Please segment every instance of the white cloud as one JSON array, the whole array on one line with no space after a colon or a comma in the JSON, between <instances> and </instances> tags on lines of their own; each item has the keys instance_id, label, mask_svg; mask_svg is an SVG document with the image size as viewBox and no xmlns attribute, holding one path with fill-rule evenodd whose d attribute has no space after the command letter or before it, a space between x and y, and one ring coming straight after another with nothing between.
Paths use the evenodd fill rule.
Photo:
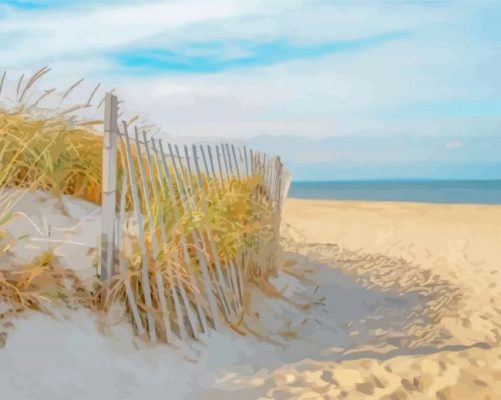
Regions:
<instances>
[{"instance_id":1,"label":"white cloud","mask_svg":"<svg viewBox=\"0 0 501 400\"><path fill-rule=\"evenodd\" d=\"M262 68L201 75L182 75L135 80L122 89L130 105L148 114L151 119L159 122L178 134L199 135L222 135L236 137L264 134L294 134L313 137L339 135L376 134L448 135L456 133L471 135L485 131L490 134L499 123L499 118L460 116L455 117L439 116L432 118L404 117L393 111L406 104L447 101L464 98L489 98L495 89L492 80L479 80L474 71L481 65L486 65L490 59L479 50L463 49L461 44L452 44L444 51L428 45L417 37L412 40L390 43L363 52L335 55L313 60L300 60ZM148 97L136 96L137 93L148 93ZM390 117L386 115L390 110L394 115Z\"/></svg>"},{"instance_id":2,"label":"white cloud","mask_svg":"<svg viewBox=\"0 0 501 400\"><path fill-rule=\"evenodd\" d=\"M445 144L445 148L448 149L454 149L459 148L463 146L463 142L458 140L454 141L451 141Z\"/></svg>"},{"instance_id":3,"label":"white cloud","mask_svg":"<svg viewBox=\"0 0 501 400\"><path fill-rule=\"evenodd\" d=\"M0 58L4 63L16 66L41 60L45 61L60 57L72 57L78 59L100 51L106 51L138 42L172 29L177 29L185 25L214 19L234 17L252 10L251 4L228 2L211 3L198 1L170 2L138 3L125 5L115 5L108 3L103 6L93 3L89 5L76 5L70 8L43 11L27 14L20 11L7 13L0 25L0 38L11 37L11 45L0 48ZM13 40L16 34L21 35Z\"/></svg>"},{"instance_id":4,"label":"white cloud","mask_svg":"<svg viewBox=\"0 0 501 400\"><path fill-rule=\"evenodd\" d=\"M499 118L475 116L425 118L388 116L387 112L407 104L462 99L485 99L496 95L501 82L498 72L501 60L491 42L484 42L473 33L474 23L480 12L471 5L405 5L389 3L277 2L242 1L238 2L169 2L115 4L109 3L41 11L27 15L20 11L5 13L0 24L0 39L10 37L0 51L2 66L22 72L48 64L55 69L47 79L47 85L66 87L82 76L87 78L86 86L76 93L86 97L96 82L101 81L107 89L116 86L128 109L137 111L175 135L244 137L263 134L293 134L312 137L339 135L465 135L485 132L491 134L499 124ZM301 44L355 39L395 31L410 31L409 37L361 51L341 53L314 59L289 61L277 65L225 71L215 74L193 75L161 75L147 76L125 71L107 57L110 51L138 46L169 45L181 50L186 43L226 42L224 57L239 55L238 40L259 42L283 40Z\"/></svg>"}]
</instances>

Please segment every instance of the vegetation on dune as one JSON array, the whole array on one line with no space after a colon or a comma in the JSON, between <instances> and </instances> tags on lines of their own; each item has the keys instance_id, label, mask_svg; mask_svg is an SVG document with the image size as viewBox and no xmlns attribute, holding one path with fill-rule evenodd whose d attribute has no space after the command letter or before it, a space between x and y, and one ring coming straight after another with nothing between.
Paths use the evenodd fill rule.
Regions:
<instances>
[{"instance_id":1,"label":"vegetation on dune","mask_svg":"<svg viewBox=\"0 0 501 400\"><path fill-rule=\"evenodd\" d=\"M231 178L225 180L224 189L221 182L202 175L200 184L190 186L189 199L183 198L181 187L189 181L195 182L198 176L175 177L174 165L169 165L168 178L154 160L149 164L144 160L143 173L150 168L154 179L148 183L146 192L143 184L139 192L142 214L145 218L144 241L136 236L129 237L127 248L132 249L129 254L122 254L129 262L129 270L114 277L110 286L108 303L117 298L126 303L128 286L132 289L141 319L139 323L145 326L148 312L152 313L156 322L157 337L168 337L168 329L183 337L174 297L179 294L180 302L185 302L184 309L193 308L196 316L189 324L192 332L200 321L206 319L214 325L206 284L201 282L204 265L217 284L209 290L216 290L219 309L223 311L223 318L235 327L240 323L245 310L242 289L238 279L244 281L265 279L273 270L272 254L275 252L278 218L268 199L262 195L264 189L262 177L255 176L244 179ZM141 272L144 250L148 254L149 285L153 294L152 304L148 305L142 285ZM162 323L166 307L170 317L169 328ZM169 293L166 306L162 305L162 291ZM237 271L234 266L237 261L243 269ZM128 187L125 199L131 194ZM119 155L126 152L121 147ZM136 171L141 168L136 162ZM149 202L147 192L152 196ZM146 207L147 203L151 208L150 212ZM185 292L188 304L183 298Z\"/></svg>"},{"instance_id":2,"label":"vegetation on dune","mask_svg":"<svg viewBox=\"0 0 501 400\"><path fill-rule=\"evenodd\" d=\"M33 260L28 265L0 265L0 322L8 320L12 317L29 309L45 312L50 312L48 307L49 303L59 303L70 307L83 306L94 309L96 305L96 297L81 281L74 271L60 267L52 252L46 252ZM37 135L25 140L17 148L13 146L25 132L18 130L19 136L8 135L4 129L8 124L4 123L0 129L0 199L0 262L5 262L10 257L3 257L14 243L10 240L5 240L6 236L3 228L15 215L13 209L18 200L29 190L49 187L43 180L44 174L34 172L37 157L33 157L32 143L36 142ZM35 146L39 154L41 159L45 154L41 147ZM10 187L16 187L20 190L13 191L3 190ZM16 115L15 120L22 120ZM1 341L4 345L5 337ZM3 117L5 112L0 112ZM31 157L31 162L26 161Z\"/></svg>"},{"instance_id":3,"label":"vegetation on dune","mask_svg":"<svg viewBox=\"0 0 501 400\"><path fill-rule=\"evenodd\" d=\"M144 253L144 247L134 232L125 236L128 251L122 251L119 256L127 267L103 287L96 281L97 291L84 293L74 274L68 274L57 267L57 261L48 255L17 272L8 272L0 265L0 299L18 305L17 311L29 308L43 309L40 299L46 297L49 289L58 296L82 297L84 303L106 309L116 300L126 303L127 291L131 289L139 308L141 323L145 325L147 313L153 313L160 335L166 335L161 323L165 318L165 308L157 293L185 293L190 306L206 316L211 315L206 296L198 285L199 279L192 280L193 273L200 276L202 255L213 278L217 276L216 266L219 258L227 287L217 289L226 292L226 304L219 304L220 309L232 309L232 297L240 295L234 276L232 281L231 260L245 260L242 279L246 280L266 278L273 270L272 256L275 251L278 217L266 195L261 176L256 175L245 179L229 178L222 189L220 182L202 174L201 187L193 185L189 192L190 199L188 208L176 181L172 164L168 168L169 177L158 163L149 164L143 155L138 158L138 149L132 146L136 178L140 182L140 169L151 171L154 181L149 183L150 200L144 187L139 189L140 212L145 218L144 230L150 281L153 295L152 304L148 307L141 284L140 274ZM16 107L0 107L0 194L8 187L18 188L17 197L24 191L36 189L51 192L56 196L66 195L100 204L101 196L103 138L95 120L79 121L69 117L70 113L52 112L36 115L34 106L26 106L26 93L33 84L31 78L24 90L18 85L21 100ZM125 204L123 222L125 233L134 230L134 204L129 183L122 198ZM0 205L0 230L12 215L11 210L16 199L10 195ZM122 197L120 184L127 160L123 139L118 151L118 197ZM175 315L175 305L171 298L166 305L173 330L179 333L181 329ZM61 283L69 276L76 283L69 288ZM182 176L187 181L196 181L196 176ZM216 254L210 242L216 243Z\"/></svg>"},{"instance_id":4,"label":"vegetation on dune","mask_svg":"<svg viewBox=\"0 0 501 400\"><path fill-rule=\"evenodd\" d=\"M8 318L29 309L51 313L48 307L48 302L59 302L70 307L83 306L94 309L96 301L94 296L85 286L75 272L58 266L53 254L48 252L34 259L31 264L11 270L0 270L0 301L10 306L0 312L0 321Z\"/></svg>"},{"instance_id":5,"label":"vegetation on dune","mask_svg":"<svg viewBox=\"0 0 501 400\"><path fill-rule=\"evenodd\" d=\"M10 164L11 173L3 184L9 186L24 187L33 186L34 181L36 189L53 192L57 197L66 194L96 203L100 202L101 193L102 137L89 130L82 127L74 126L68 121L54 117L39 119L33 119L28 112L10 112L0 109L0 142L2 146L0 154L0 162L2 166Z\"/></svg>"}]
</instances>

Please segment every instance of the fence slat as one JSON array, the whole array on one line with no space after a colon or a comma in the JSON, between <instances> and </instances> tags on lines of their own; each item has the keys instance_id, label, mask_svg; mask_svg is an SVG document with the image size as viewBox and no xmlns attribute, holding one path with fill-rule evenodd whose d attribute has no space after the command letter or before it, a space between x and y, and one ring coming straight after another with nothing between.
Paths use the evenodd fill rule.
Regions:
<instances>
[{"instance_id":1,"label":"fence slat","mask_svg":"<svg viewBox=\"0 0 501 400\"><path fill-rule=\"evenodd\" d=\"M236 265L232 260L228 259L227 263L227 267L229 271L229 273L233 295L235 306L236 312L239 317L243 309L242 302L242 300L240 296L240 291L238 285L236 271Z\"/></svg>"},{"instance_id":2,"label":"fence slat","mask_svg":"<svg viewBox=\"0 0 501 400\"><path fill-rule=\"evenodd\" d=\"M238 165L238 162L234 145L232 143L231 148L235 164L236 174L237 172L237 177L240 181L240 173Z\"/></svg>"},{"instance_id":3,"label":"fence slat","mask_svg":"<svg viewBox=\"0 0 501 400\"><path fill-rule=\"evenodd\" d=\"M228 167L231 174L232 175L234 175L234 171L233 164L231 159L229 147L228 143L224 143L222 146L223 150L223 154L224 154L226 158L228 163Z\"/></svg>"},{"instance_id":4,"label":"fence slat","mask_svg":"<svg viewBox=\"0 0 501 400\"><path fill-rule=\"evenodd\" d=\"M151 207L151 197L149 191L149 187L144 166L144 161L141 148L141 144L139 140L139 133L136 126L135 128L135 142L137 154L138 166L139 173L142 185L141 186L142 191L144 200L143 202L145 206L150 234L153 253L153 257L156 259L158 256L158 245L156 236L154 228L154 224L153 215Z\"/></svg>"},{"instance_id":5,"label":"fence slat","mask_svg":"<svg viewBox=\"0 0 501 400\"><path fill-rule=\"evenodd\" d=\"M219 285L222 293L221 299L226 312L226 317L230 323L234 318L234 311L231 306L231 301L228 301L228 292L232 293L231 292L231 288L229 286L228 279L224 272L220 258L214 242L209 236L208 241L210 250L213 255L215 262L216 270L219 281Z\"/></svg>"},{"instance_id":6,"label":"fence slat","mask_svg":"<svg viewBox=\"0 0 501 400\"><path fill-rule=\"evenodd\" d=\"M170 143L168 143L169 152L171 156L174 173L178 189L182 197L182 204L185 208L185 212L187 211L187 207L189 207L192 200L192 197L188 195L188 191L184 180L178 168L176 160ZM197 281L194 275L190 257L187 249L187 245L183 242L182 246L184 262L187 264L188 273L191 283L194 287L195 296L199 298L201 297L201 292ZM204 332L206 324L204 312L199 301L196 301L195 307L202 332ZM179 148L175 145L178 161L180 160ZM183 236L181 240L185 240Z\"/></svg>"},{"instance_id":7,"label":"fence slat","mask_svg":"<svg viewBox=\"0 0 501 400\"><path fill-rule=\"evenodd\" d=\"M219 295L221 303L223 307L225 316L228 321L232 319L231 315L232 313L228 304L227 295L228 288L222 271L221 262L213 241L211 241L212 234L208 231L208 235L210 243L210 249L207 250L212 254L212 256L215 262L216 269L215 273L216 277L216 285L215 287L216 291ZM211 170L210 172L206 162L205 153L201 144L200 146L202 156L204 160L205 172L208 180L212 172L212 181L214 182L215 192L215 196L219 197L219 192L217 186L218 179L215 172L211 149L209 145L207 145L211 166ZM202 237L202 242L205 242Z\"/></svg>"},{"instance_id":8,"label":"fence slat","mask_svg":"<svg viewBox=\"0 0 501 400\"><path fill-rule=\"evenodd\" d=\"M228 143L225 143L223 146L223 154L225 154L225 156L228 162L228 166L232 179L235 175L235 171L232 158L230 149Z\"/></svg>"},{"instance_id":9,"label":"fence slat","mask_svg":"<svg viewBox=\"0 0 501 400\"><path fill-rule=\"evenodd\" d=\"M280 157L278 157L279 169L278 173L278 177L277 190L278 190L277 197L277 210L281 212L282 206L282 200L283 180L283 165L281 161Z\"/></svg>"},{"instance_id":10,"label":"fence slat","mask_svg":"<svg viewBox=\"0 0 501 400\"><path fill-rule=\"evenodd\" d=\"M230 290L231 296L231 302L227 305L233 305L234 314L231 319L234 320L238 317L239 313L239 307L236 296L235 297L236 291L234 285L234 281L231 270L232 268L230 264L229 265L230 260L226 257L227 261L225 264L227 268L221 268L222 279L225 283L225 287ZM233 175L233 171L229 149L228 144L221 144L221 149L223 158L225 165L226 171L229 179ZM218 149L217 144L215 149ZM215 252L215 249L212 250ZM229 307L230 309L233 307Z\"/></svg>"},{"instance_id":11,"label":"fence slat","mask_svg":"<svg viewBox=\"0 0 501 400\"><path fill-rule=\"evenodd\" d=\"M175 270L179 289L184 305L193 335L195 339L199 339L199 332L196 321L197 317L194 315L192 307L188 299L184 285L178 274ZM180 216L180 211L178 208L174 190L167 164L166 155L164 151L162 142L160 139L159 144L162 161L165 171L165 175L169 188L169 193L173 202L176 220L179 220ZM184 262L185 253L187 248L186 238L185 240L184 234L181 229L180 236L182 251L181 255L177 254L177 259L183 258ZM170 151L171 161L175 167L171 145L168 144ZM180 188L178 183L178 191L181 195L182 189ZM183 204L182 200L180 204ZM187 269L190 269L189 265Z\"/></svg>"},{"instance_id":12,"label":"fence slat","mask_svg":"<svg viewBox=\"0 0 501 400\"><path fill-rule=\"evenodd\" d=\"M145 243L145 238L143 220L138 192L134 161L133 161L130 141L127 130L127 125L124 121L123 125L126 145L129 176L134 206L136 213L139 247L140 245L142 263L141 268L141 275L143 292L147 309L147 318L149 335L152 342L156 342L157 336L156 337L155 321L152 312L152 305L151 290L149 280L147 249Z\"/></svg>"},{"instance_id":13,"label":"fence slat","mask_svg":"<svg viewBox=\"0 0 501 400\"><path fill-rule=\"evenodd\" d=\"M127 179L126 168L123 168L122 182L121 186L119 211L116 247L118 251L118 257L120 273L124 275L124 283L126 294L133 317L134 322L138 333L141 337L145 331L143 326L134 294L130 285L129 279L127 275L128 270L120 250L121 249L122 235L123 233L122 224L125 218L126 197L127 189Z\"/></svg>"},{"instance_id":14,"label":"fence slat","mask_svg":"<svg viewBox=\"0 0 501 400\"><path fill-rule=\"evenodd\" d=\"M188 195L186 186L181 184L181 178L177 167L176 158L171 144L168 143L169 154L171 158L171 162L173 167L175 181L176 181L178 191L181 196L181 206L185 208L188 204L190 200L190 196ZM179 157L179 151L177 157Z\"/></svg>"},{"instance_id":15,"label":"fence slat","mask_svg":"<svg viewBox=\"0 0 501 400\"><path fill-rule=\"evenodd\" d=\"M179 158L178 158L182 175L184 180L185 184L189 183L189 191L191 195L193 207L195 203L195 192L196 194L195 186L191 169L190 157L187 145L184 145L185 163L187 168L183 168L183 166L181 162L181 158L179 156L179 150L176 144L176 150ZM186 180L186 174L189 177Z\"/></svg>"},{"instance_id":16,"label":"fence slat","mask_svg":"<svg viewBox=\"0 0 501 400\"><path fill-rule=\"evenodd\" d=\"M212 239L212 234L209 229L207 232L209 245L208 251L212 254L216 269L215 273L216 277L216 290L219 295L221 303L226 317L228 321L233 319L227 298L228 286L227 280L224 275L219 255ZM217 186L217 179L212 156L211 148L208 144L207 147L211 164L212 180L214 181L214 185ZM210 173L207 164L205 163L206 176L210 178ZM215 195L219 197L219 192L216 187ZM202 156L205 154L201 145ZM219 163L220 172L222 173L221 168L221 164ZM205 243L203 237L200 239Z\"/></svg>"},{"instance_id":17,"label":"fence slat","mask_svg":"<svg viewBox=\"0 0 501 400\"><path fill-rule=\"evenodd\" d=\"M181 300L175 286L176 285L184 290L184 286L172 269L168 265L167 274L171 288L172 299L173 299L177 322L180 336L182 340L186 341L188 337L187 335L181 304ZM159 149L158 149L154 140L152 140L152 148L155 155L155 163L160 179L160 183L162 187L162 192L164 201L167 201L167 197L166 193L168 192L174 205L174 210L176 210L176 200L173 194L173 190L165 157L161 154ZM167 236L167 227L162 226L163 235ZM167 182L168 188L165 187L164 179L161 179L162 175L166 182ZM165 243L168 241L165 238ZM161 172L161 171L163 171L163 176Z\"/></svg>"},{"instance_id":18,"label":"fence slat","mask_svg":"<svg viewBox=\"0 0 501 400\"><path fill-rule=\"evenodd\" d=\"M250 177L251 175L249 168L248 157L248 150L246 146L243 147L244 157L246 173L247 177Z\"/></svg>"},{"instance_id":19,"label":"fence slat","mask_svg":"<svg viewBox=\"0 0 501 400\"><path fill-rule=\"evenodd\" d=\"M252 149L251 148L249 152L250 154L250 166L251 173L254 177L255 173L255 158L254 153Z\"/></svg>"},{"instance_id":20,"label":"fence slat","mask_svg":"<svg viewBox=\"0 0 501 400\"><path fill-rule=\"evenodd\" d=\"M142 155L141 146L138 129L135 126L135 132L136 146L138 157L138 163L142 186L145 206L147 211L148 225L150 234L154 260L158 260L159 251L154 224L154 219L151 206L152 202L148 186L149 186L144 165L144 160ZM155 271L155 279L157 287L159 301L162 313L162 318L166 334L166 340L169 341L173 339L173 335L170 322L164 287L165 285L161 274L159 271ZM155 183L153 179L150 180L152 187ZM147 148L147 142L145 142L145 147ZM149 164L148 157L146 162Z\"/></svg>"},{"instance_id":21,"label":"fence slat","mask_svg":"<svg viewBox=\"0 0 501 400\"><path fill-rule=\"evenodd\" d=\"M199 262L201 272L209 305L209 310L216 329L220 329L220 324L215 299L212 292L212 284L208 269L208 262L201 250L204 242L201 240L201 236L197 230L192 233L192 239L195 245L195 248ZM195 145L193 145L193 159L197 176L197 179L199 183L199 191L203 190L202 178L199 167ZM192 174L191 164L187 149L185 146L185 152L187 157L188 173Z\"/></svg>"},{"instance_id":22,"label":"fence slat","mask_svg":"<svg viewBox=\"0 0 501 400\"><path fill-rule=\"evenodd\" d=\"M207 180L209 191L211 187L210 181L211 182L213 182L214 190L214 194L217 196L219 189L217 176L216 176L214 168L212 161L211 163L212 171L209 170L209 166L207 160L206 153L205 153L203 145L200 145L200 153L201 151L203 161L205 174L207 178Z\"/></svg>"},{"instance_id":23,"label":"fence slat","mask_svg":"<svg viewBox=\"0 0 501 400\"><path fill-rule=\"evenodd\" d=\"M244 162L243 151L241 146L237 146L239 158L239 163L242 168L242 175L245 175L244 166Z\"/></svg>"},{"instance_id":24,"label":"fence slat","mask_svg":"<svg viewBox=\"0 0 501 400\"><path fill-rule=\"evenodd\" d=\"M104 124L102 178L102 206L101 229L101 280L105 281L111 278L113 274L114 250L114 243L116 207L116 181L117 171L116 167L117 161L117 151L118 125L117 121L118 107L118 102L117 97L108 92L105 97L105 117Z\"/></svg>"},{"instance_id":25,"label":"fence slat","mask_svg":"<svg viewBox=\"0 0 501 400\"><path fill-rule=\"evenodd\" d=\"M223 171L222 167L220 150L218 145L215 146L216 150L216 155L218 167L219 172L222 184L223 189L225 189L225 183ZM211 152L209 147L209 152L211 160L212 160Z\"/></svg>"},{"instance_id":26,"label":"fence slat","mask_svg":"<svg viewBox=\"0 0 501 400\"><path fill-rule=\"evenodd\" d=\"M229 162L227 158L224 144L221 144L221 153L223 160L227 177L229 183L231 181L232 175L231 169L229 165Z\"/></svg>"},{"instance_id":27,"label":"fence slat","mask_svg":"<svg viewBox=\"0 0 501 400\"><path fill-rule=\"evenodd\" d=\"M190 161L189 155L188 157L188 152L186 152L186 158L188 167L188 171L191 175L191 169L189 159ZM212 234L210 231L210 229L207 229L207 232L209 240L212 241ZM200 241L195 237L198 235L194 235L193 239L196 244L200 245ZM218 257L218 255L216 254L212 256L214 257ZM206 265L205 262L204 264Z\"/></svg>"},{"instance_id":28,"label":"fence slat","mask_svg":"<svg viewBox=\"0 0 501 400\"><path fill-rule=\"evenodd\" d=\"M197 152L197 147L194 143L192 146L193 161L195 168L197 178L198 186L200 192L203 192L203 181L202 176L200 172L199 160ZM208 179L208 174L207 177Z\"/></svg>"}]
</instances>

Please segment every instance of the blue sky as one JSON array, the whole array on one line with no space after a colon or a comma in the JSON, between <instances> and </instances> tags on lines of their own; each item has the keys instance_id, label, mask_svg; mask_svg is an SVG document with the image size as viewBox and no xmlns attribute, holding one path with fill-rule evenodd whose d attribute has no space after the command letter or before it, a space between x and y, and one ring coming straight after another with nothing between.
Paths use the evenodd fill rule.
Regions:
<instances>
[{"instance_id":1,"label":"blue sky","mask_svg":"<svg viewBox=\"0 0 501 400\"><path fill-rule=\"evenodd\" d=\"M113 59L122 66L138 73L148 74L175 73L212 73L227 70L248 68L273 65L296 59L313 59L332 54L361 50L404 37L409 33L397 31L350 40L330 41L322 43L294 44L285 39L264 42L242 41L191 43L184 43L181 49L174 49L138 46L132 49L128 48L112 55ZM219 56L229 47L238 48L243 53L230 57Z\"/></svg>"},{"instance_id":2,"label":"blue sky","mask_svg":"<svg viewBox=\"0 0 501 400\"><path fill-rule=\"evenodd\" d=\"M100 91L115 88L131 112L136 112L162 127L164 136L217 138L224 137L251 143L262 149L281 154L290 166L297 179L347 179L413 177L501 178L501 153L499 149L501 120L501 2L421 2L251 1L101 1L97 2L0 0L0 69L7 69L11 87L21 73L29 74L45 64L53 68L38 89L52 87L65 88L81 77L87 78L73 94L73 102L86 97L98 81L103 83Z\"/></svg>"}]
</instances>

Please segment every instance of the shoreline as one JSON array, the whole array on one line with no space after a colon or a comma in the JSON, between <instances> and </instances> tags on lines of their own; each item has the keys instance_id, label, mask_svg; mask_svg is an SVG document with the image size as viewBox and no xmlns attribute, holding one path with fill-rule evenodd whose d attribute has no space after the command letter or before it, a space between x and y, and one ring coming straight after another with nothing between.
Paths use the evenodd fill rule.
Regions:
<instances>
[{"instance_id":1,"label":"shoreline","mask_svg":"<svg viewBox=\"0 0 501 400\"><path fill-rule=\"evenodd\" d=\"M376 204L391 205L410 205L419 206L423 205L428 206L437 206L439 207L446 206L475 207L493 207L501 209L501 199L499 203L477 203L445 202L426 202L406 200L376 200L354 199L333 199L298 197L287 197L285 203L292 201L292 202L301 201L319 203L326 203L325 205L332 203L343 203L347 205L355 205L358 203Z\"/></svg>"}]
</instances>

